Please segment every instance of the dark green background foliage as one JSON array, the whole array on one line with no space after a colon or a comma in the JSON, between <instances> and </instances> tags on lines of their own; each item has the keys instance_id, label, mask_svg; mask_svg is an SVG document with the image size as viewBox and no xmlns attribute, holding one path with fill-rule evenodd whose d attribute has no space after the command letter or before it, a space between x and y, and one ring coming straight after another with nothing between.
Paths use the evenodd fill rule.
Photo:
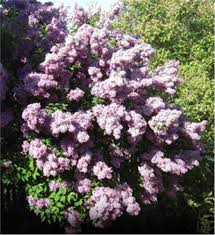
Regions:
<instances>
[{"instance_id":1,"label":"dark green background foliage","mask_svg":"<svg viewBox=\"0 0 215 235\"><path fill-rule=\"evenodd\" d=\"M213 219L211 219L213 207L213 187L214 173L213 168L214 162L213 157L213 151L214 109L213 105L214 97L214 73L213 61L214 41L214 17L213 13L214 5L213 1L208 0L125 0L126 5L125 10L118 21L114 23L114 26L121 29L131 35L138 35L147 43L151 44L156 50L156 54L151 65L153 67L162 64L169 59L176 59L180 61L180 77L184 78L183 84L179 87L176 96L172 97L172 102L179 104L185 112L189 118L195 121L208 120L207 128L203 136L206 152L203 160L199 168L189 173L185 179L185 191L184 195L190 208L199 215L199 231L205 233L209 233L212 227L207 224Z\"/></svg>"}]
</instances>

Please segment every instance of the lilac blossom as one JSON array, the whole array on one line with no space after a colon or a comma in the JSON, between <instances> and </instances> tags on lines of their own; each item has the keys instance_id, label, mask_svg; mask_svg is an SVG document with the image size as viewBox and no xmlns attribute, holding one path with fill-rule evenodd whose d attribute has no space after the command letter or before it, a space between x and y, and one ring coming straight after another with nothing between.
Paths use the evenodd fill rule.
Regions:
<instances>
[{"instance_id":1,"label":"lilac blossom","mask_svg":"<svg viewBox=\"0 0 215 235\"><path fill-rule=\"evenodd\" d=\"M50 96L49 90L57 87L58 85L58 84L54 79L52 75L38 73L32 72L34 73L30 73L24 77L23 82L24 84L23 89L27 92L31 93L34 96L41 96L45 98L49 98Z\"/></svg>"},{"instance_id":2,"label":"lilac blossom","mask_svg":"<svg viewBox=\"0 0 215 235\"><path fill-rule=\"evenodd\" d=\"M66 232L66 233L70 234L72 233L76 233L81 231L81 227L80 227L82 222L80 214L78 211L71 207L69 208L64 211L64 215L66 220L69 225L65 228Z\"/></svg>"},{"instance_id":3,"label":"lilac blossom","mask_svg":"<svg viewBox=\"0 0 215 235\"><path fill-rule=\"evenodd\" d=\"M168 109L164 110L161 110L157 115L152 117L149 121L148 123L151 129L153 130L154 134L163 139L165 143L170 144L177 140L179 136L178 135L178 128L180 124L180 118L182 114L182 112L178 110L173 110Z\"/></svg>"},{"instance_id":4,"label":"lilac blossom","mask_svg":"<svg viewBox=\"0 0 215 235\"><path fill-rule=\"evenodd\" d=\"M81 193L86 193L91 191L91 186L92 184L90 179L79 176L77 177L76 178L75 186L78 192Z\"/></svg>"},{"instance_id":5,"label":"lilac blossom","mask_svg":"<svg viewBox=\"0 0 215 235\"><path fill-rule=\"evenodd\" d=\"M138 215L140 211L140 207L136 200L133 196L132 194L133 192L131 188L129 187L127 183L123 183L125 184L119 185L115 188L105 187L97 187L93 192L90 204L90 209L89 213L90 219L94 221L96 227L103 227L109 224L113 221L115 220L122 215L124 210L126 210L129 214L134 215Z\"/></svg>"},{"instance_id":6,"label":"lilac blossom","mask_svg":"<svg viewBox=\"0 0 215 235\"><path fill-rule=\"evenodd\" d=\"M189 136L191 140L196 141L200 140L201 136L199 135L205 130L207 122L206 120L203 121L198 123L188 122L184 122L183 128L185 133L185 134Z\"/></svg>"},{"instance_id":7,"label":"lilac blossom","mask_svg":"<svg viewBox=\"0 0 215 235\"><path fill-rule=\"evenodd\" d=\"M50 118L49 117L48 113L45 109L41 109L41 107L40 103L32 103L34 104L29 104L24 110L22 114L22 118L26 121L27 127L31 130L38 132L41 130L46 130L49 125Z\"/></svg>"},{"instance_id":8,"label":"lilac blossom","mask_svg":"<svg viewBox=\"0 0 215 235\"><path fill-rule=\"evenodd\" d=\"M110 167L109 168L105 162L100 161L98 162L94 165L93 170L94 175L96 175L99 180L106 179L111 179L112 177L112 169Z\"/></svg>"},{"instance_id":9,"label":"lilac blossom","mask_svg":"<svg viewBox=\"0 0 215 235\"><path fill-rule=\"evenodd\" d=\"M52 114L52 118L50 126L51 130L51 132L54 136L58 136L61 133L67 133L65 132L74 133L76 136L77 140L81 143L87 142L89 138L87 133L86 130L90 128L93 117L90 111L85 111L87 112L82 111L74 113L73 114L69 112L68 112L57 111Z\"/></svg>"},{"instance_id":10,"label":"lilac blossom","mask_svg":"<svg viewBox=\"0 0 215 235\"><path fill-rule=\"evenodd\" d=\"M91 157L92 159L91 155L86 153L85 155L81 156L82 157L78 160L77 165L77 169L81 172L86 173L88 170L89 165L91 161Z\"/></svg>"},{"instance_id":11,"label":"lilac blossom","mask_svg":"<svg viewBox=\"0 0 215 235\"><path fill-rule=\"evenodd\" d=\"M176 85L181 83L182 81L182 79L177 77L179 61L171 60L163 65L163 66L158 67L153 73L153 85L159 88L164 89L164 91L170 94L174 94L176 91L175 89Z\"/></svg>"},{"instance_id":12,"label":"lilac blossom","mask_svg":"<svg viewBox=\"0 0 215 235\"><path fill-rule=\"evenodd\" d=\"M143 107L143 113L148 116L152 116L150 115L158 113L161 109L165 109L166 107L166 105L162 98L158 97L149 97L146 101Z\"/></svg>"},{"instance_id":13,"label":"lilac blossom","mask_svg":"<svg viewBox=\"0 0 215 235\"><path fill-rule=\"evenodd\" d=\"M70 161L68 158L62 157L56 157L52 150L50 149L38 139L35 139L30 142L29 150L29 154L35 159L36 159L36 163L38 167L39 168L43 171L43 175L46 176L52 175L54 176L58 173L60 173L70 169Z\"/></svg>"},{"instance_id":14,"label":"lilac blossom","mask_svg":"<svg viewBox=\"0 0 215 235\"><path fill-rule=\"evenodd\" d=\"M112 221L115 220L122 215L123 211L123 206L121 202L120 193L117 191L108 187L97 187L93 192L91 199L91 206L89 212L90 219L94 221L96 227L103 227L107 225Z\"/></svg>"},{"instance_id":15,"label":"lilac blossom","mask_svg":"<svg viewBox=\"0 0 215 235\"><path fill-rule=\"evenodd\" d=\"M75 101L79 101L81 97L85 96L84 95L84 91L83 91L79 88L77 88L73 90L70 90L69 94L67 96L68 100L73 101L74 100Z\"/></svg>"},{"instance_id":16,"label":"lilac blossom","mask_svg":"<svg viewBox=\"0 0 215 235\"><path fill-rule=\"evenodd\" d=\"M150 204L152 200L153 201L157 201L157 195L164 190L160 175L160 173L158 170L156 171L150 166L146 163L142 163L138 168L140 174L143 178L143 186L144 190L142 195L142 199L145 204Z\"/></svg>"},{"instance_id":17,"label":"lilac blossom","mask_svg":"<svg viewBox=\"0 0 215 235\"><path fill-rule=\"evenodd\" d=\"M32 206L38 208L46 208L50 206L50 202L48 198L37 198L30 196L29 197L28 195L27 200L30 206Z\"/></svg>"},{"instance_id":18,"label":"lilac blossom","mask_svg":"<svg viewBox=\"0 0 215 235\"><path fill-rule=\"evenodd\" d=\"M59 190L57 189L66 188L71 188L72 186L73 185L69 182L65 181L60 182L53 180L51 182L50 180L49 187L50 191L51 191L53 192Z\"/></svg>"}]
</instances>

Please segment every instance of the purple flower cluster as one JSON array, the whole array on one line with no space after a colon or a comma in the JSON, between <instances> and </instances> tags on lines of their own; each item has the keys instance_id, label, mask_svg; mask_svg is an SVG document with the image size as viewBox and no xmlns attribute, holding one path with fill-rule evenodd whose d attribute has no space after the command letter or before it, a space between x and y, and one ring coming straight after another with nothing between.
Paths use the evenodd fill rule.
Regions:
<instances>
[{"instance_id":1,"label":"purple flower cluster","mask_svg":"<svg viewBox=\"0 0 215 235\"><path fill-rule=\"evenodd\" d=\"M76 3L74 7L72 14L73 12L71 19L73 24L79 26L83 25L83 24L87 23L87 22L89 19L88 13L81 7L79 7Z\"/></svg>"},{"instance_id":2,"label":"purple flower cluster","mask_svg":"<svg viewBox=\"0 0 215 235\"><path fill-rule=\"evenodd\" d=\"M88 141L89 140L89 136L87 132L87 128L88 129L92 126L92 122L93 116L90 111L81 111L73 113L73 114L69 112L56 111L56 112L52 114L51 122L50 124L50 128L52 135L57 136L61 133L65 133L68 132L73 134L79 143L84 143Z\"/></svg>"},{"instance_id":3,"label":"purple flower cluster","mask_svg":"<svg viewBox=\"0 0 215 235\"><path fill-rule=\"evenodd\" d=\"M33 72L24 77L23 82L23 89L28 93L29 93L34 96L39 96L47 98L51 97L50 96L50 95L47 91L58 86L58 84L54 79L52 75L50 75L39 73Z\"/></svg>"},{"instance_id":4,"label":"purple flower cluster","mask_svg":"<svg viewBox=\"0 0 215 235\"><path fill-rule=\"evenodd\" d=\"M156 86L157 86L163 89L168 93L170 94L174 94L176 91L175 86L176 88L176 85L182 82L182 79L177 77L178 69L179 62L173 60L167 63L162 66L158 67L153 73L153 85Z\"/></svg>"},{"instance_id":5,"label":"purple flower cluster","mask_svg":"<svg viewBox=\"0 0 215 235\"><path fill-rule=\"evenodd\" d=\"M112 169L109 167L108 167L106 163L101 161L99 161L94 165L93 170L94 175L96 175L99 180L107 178L105 179L111 179L112 177Z\"/></svg>"},{"instance_id":6,"label":"purple flower cluster","mask_svg":"<svg viewBox=\"0 0 215 235\"><path fill-rule=\"evenodd\" d=\"M72 208L68 208L64 213L65 218L67 221L69 225L65 228L66 233L69 234L77 233L81 231L80 228L81 223L82 221L80 215L80 213L76 210Z\"/></svg>"},{"instance_id":7,"label":"purple flower cluster","mask_svg":"<svg viewBox=\"0 0 215 235\"><path fill-rule=\"evenodd\" d=\"M67 96L68 100L73 101L74 100L75 101L79 101L81 97L85 96L84 95L84 91L80 90L82 89L77 88L73 90L70 90L69 94Z\"/></svg>"},{"instance_id":8,"label":"purple flower cluster","mask_svg":"<svg viewBox=\"0 0 215 235\"><path fill-rule=\"evenodd\" d=\"M29 153L35 160L36 158L36 163L39 169L40 168L43 172L44 176L48 176L51 175L56 176L57 174L69 169L70 167L70 159L69 159L65 157L57 157L54 153L54 151L50 149L38 139L35 139L31 141L29 147Z\"/></svg>"},{"instance_id":9,"label":"purple flower cluster","mask_svg":"<svg viewBox=\"0 0 215 235\"><path fill-rule=\"evenodd\" d=\"M148 123L152 131L153 129L154 134L163 141L168 144L171 144L179 138L177 131L180 124L180 118L182 114L182 112L178 110L174 110L166 109L167 110L162 110L156 115L151 118Z\"/></svg>"},{"instance_id":10,"label":"purple flower cluster","mask_svg":"<svg viewBox=\"0 0 215 235\"><path fill-rule=\"evenodd\" d=\"M148 163L142 163L138 168L140 175L143 177L144 183L143 185L144 191L142 194L142 199L145 204L149 204L152 202L157 200L157 194L163 191L163 187L161 179L161 175L159 171L155 172L155 170L150 166L146 164Z\"/></svg>"},{"instance_id":11,"label":"purple flower cluster","mask_svg":"<svg viewBox=\"0 0 215 235\"><path fill-rule=\"evenodd\" d=\"M72 184L69 182L64 181L60 182L53 180L51 182L50 180L49 187L50 191L55 191L61 188L68 188L72 187Z\"/></svg>"},{"instance_id":12,"label":"purple flower cluster","mask_svg":"<svg viewBox=\"0 0 215 235\"><path fill-rule=\"evenodd\" d=\"M30 206L32 206L38 208L46 208L50 206L50 203L49 198L37 198L30 196L29 197L28 195L27 200Z\"/></svg>"},{"instance_id":13,"label":"purple flower cluster","mask_svg":"<svg viewBox=\"0 0 215 235\"><path fill-rule=\"evenodd\" d=\"M37 132L39 132L42 130L44 131L48 124L50 119L46 110L45 109L41 109L41 107L40 103L32 103L34 104L29 104L23 112L22 115L23 120L25 120L26 128L30 129L28 130L33 130Z\"/></svg>"},{"instance_id":14,"label":"purple flower cluster","mask_svg":"<svg viewBox=\"0 0 215 235\"><path fill-rule=\"evenodd\" d=\"M186 134L187 135L188 135L191 140L194 141L199 141L201 139L201 135L200 135L205 129L207 122L208 121L204 120L203 121L198 123L190 122L184 122L184 124L183 129Z\"/></svg>"},{"instance_id":15,"label":"purple flower cluster","mask_svg":"<svg viewBox=\"0 0 215 235\"><path fill-rule=\"evenodd\" d=\"M122 134L123 128L122 122L127 123L128 127L128 141L133 142L137 142L145 132L147 124L144 118L139 114L136 111L132 110L128 112L125 107L116 103L112 103L109 105L98 105L93 107L93 113L96 117L98 123L101 128L105 130L108 135L112 135L115 139L120 139Z\"/></svg>"},{"instance_id":16,"label":"purple flower cluster","mask_svg":"<svg viewBox=\"0 0 215 235\"><path fill-rule=\"evenodd\" d=\"M133 192L131 188L125 183L123 185L119 185L118 187L114 189L109 187L98 187L93 191L90 204L90 209L89 213L90 219L94 221L96 227L103 227L109 224L111 220L112 221L115 220L122 215L124 210L126 210L129 214L134 215L138 215L140 211L140 207L135 198L133 197L132 192Z\"/></svg>"},{"instance_id":17,"label":"purple flower cluster","mask_svg":"<svg viewBox=\"0 0 215 235\"><path fill-rule=\"evenodd\" d=\"M90 179L87 178L79 172L78 171L75 175L75 180L74 184L76 189L79 193L86 193L91 191L91 187L92 183Z\"/></svg>"}]
</instances>

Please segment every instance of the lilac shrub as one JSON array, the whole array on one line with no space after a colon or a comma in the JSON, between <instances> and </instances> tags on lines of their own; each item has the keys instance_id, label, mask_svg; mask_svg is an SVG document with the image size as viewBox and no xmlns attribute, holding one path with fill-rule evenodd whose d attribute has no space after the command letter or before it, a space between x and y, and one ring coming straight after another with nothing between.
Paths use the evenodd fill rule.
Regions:
<instances>
[{"instance_id":1,"label":"lilac shrub","mask_svg":"<svg viewBox=\"0 0 215 235\"><path fill-rule=\"evenodd\" d=\"M40 190L36 189L38 182L34 180L34 185L27 181L28 203L35 212L51 222L57 220L66 224L66 232L71 233L79 232L81 224L85 221L90 221L97 227L105 227L125 213L134 216L138 215L145 204L150 204L158 201L158 196L164 194L174 197L182 188L183 176L199 164L204 149L200 141L200 135L205 129L206 121L195 123L191 122L178 107L165 101L164 97L173 95L177 87L183 80L177 76L179 61L172 60L152 71L149 64L155 52L151 46L135 36L125 34L119 30L111 27L112 22L123 8L123 4L117 5L112 12L105 14L99 11L93 14L76 5L72 16L73 24L72 32L68 33L65 27L65 16L62 10L57 10L48 4L44 5L39 4L34 1L30 4L23 0L20 17L28 17L28 36L33 38L29 47L31 52L35 51L38 46L46 51L41 60L32 66L32 57L30 53L17 58L25 58L26 64L19 68L18 81L13 89L14 95L21 108L23 142L22 149L27 162L29 160L39 175L34 177L41 179ZM44 40L38 36L40 19L46 23L47 30ZM94 25L91 20L95 15L101 17ZM10 2L13 8L17 1L7 1L6 10ZM34 40L40 40L36 44Z\"/></svg>"}]
</instances>

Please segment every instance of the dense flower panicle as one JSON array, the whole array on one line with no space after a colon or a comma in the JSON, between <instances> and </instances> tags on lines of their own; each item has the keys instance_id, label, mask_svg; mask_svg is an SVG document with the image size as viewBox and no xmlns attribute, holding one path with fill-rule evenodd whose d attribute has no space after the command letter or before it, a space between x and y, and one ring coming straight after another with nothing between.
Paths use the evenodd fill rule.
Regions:
<instances>
[{"instance_id":1,"label":"dense flower panicle","mask_svg":"<svg viewBox=\"0 0 215 235\"><path fill-rule=\"evenodd\" d=\"M89 19L88 16L87 12L81 7L80 7L76 4L75 4L72 14L71 21L72 19L73 24L78 25L76 26L80 26L86 23L87 23L88 19Z\"/></svg>"},{"instance_id":2,"label":"dense flower panicle","mask_svg":"<svg viewBox=\"0 0 215 235\"><path fill-rule=\"evenodd\" d=\"M71 208L66 209L64 212L64 214L65 218L69 225L65 228L66 232L67 234L68 232L68 234L81 232L81 228L80 228L82 221L81 217L79 212L71 207Z\"/></svg>"},{"instance_id":3,"label":"dense flower panicle","mask_svg":"<svg viewBox=\"0 0 215 235\"><path fill-rule=\"evenodd\" d=\"M83 91L79 88L77 88L73 90L70 90L69 94L67 96L68 100L73 101L74 100L75 101L79 101L81 97L85 96L84 95L84 91Z\"/></svg>"},{"instance_id":4,"label":"dense flower panicle","mask_svg":"<svg viewBox=\"0 0 215 235\"><path fill-rule=\"evenodd\" d=\"M57 136L61 133L71 132L71 133L75 132L75 127L72 123L72 114L69 112L68 112L57 111L52 114L52 118L50 126L51 127L51 131L53 135Z\"/></svg>"},{"instance_id":5,"label":"dense flower panicle","mask_svg":"<svg viewBox=\"0 0 215 235\"><path fill-rule=\"evenodd\" d=\"M75 183L75 186L78 192L81 193L86 193L91 191L91 180L87 178L81 177L81 178L79 177Z\"/></svg>"},{"instance_id":6,"label":"dense flower panicle","mask_svg":"<svg viewBox=\"0 0 215 235\"><path fill-rule=\"evenodd\" d=\"M101 128L105 130L108 135L113 135L115 139L120 139L123 130L123 126L122 123L127 123L128 127L127 133L129 134L128 139L129 142L137 142L145 132L147 124L143 117L139 114L134 111L131 111L127 112L124 106L116 104L117 103L113 103L107 106L103 105L98 105L93 107L93 113L96 117L98 123Z\"/></svg>"},{"instance_id":7,"label":"dense flower panicle","mask_svg":"<svg viewBox=\"0 0 215 235\"><path fill-rule=\"evenodd\" d=\"M61 143L61 148L63 152L63 154L71 159L71 163L72 165L76 165L77 161L77 160L79 157L79 155L76 149L78 146L78 145L74 140L72 137L68 136L62 139L60 145Z\"/></svg>"},{"instance_id":8,"label":"dense flower panicle","mask_svg":"<svg viewBox=\"0 0 215 235\"><path fill-rule=\"evenodd\" d=\"M66 188L72 188L72 183L65 181L60 182L53 180L51 182L50 180L49 187L50 191L51 191L53 192L59 190L57 189Z\"/></svg>"},{"instance_id":9,"label":"dense flower panicle","mask_svg":"<svg viewBox=\"0 0 215 235\"><path fill-rule=\"evenodd\" d=\"M177 175L182 175L186 173L190 170L195 166L198 166L200 158L200 151L196 150L194 151L189 150L185 151L178 155L172 156L172 158L167 158L162 151L155 149L149 152L142 155L142 160L149 161L153 164L155 164L158 168L164 172L166 172Z\"/></svg>"},{"instance_id":10,"label":"dense flower panicle","mask_svg":"<svg viewBox=\"0 0 215 235\"><path fill-rule=\"evenodd\" d=\"M91 79L93 83L95 83L101 80L103 76L103 75L100 68L95 66L92 66L88 68L88 74L89 74ZM92 93L93 95L93 90ZM95 93L96 95L96 92Z\"/></svg>"},{"instance_id":11,"label":"dense flower panicle","mask_svg":"<svg viewBox=\"0 0 215 235\"><path fill-rule=\"evenodd\" d=\"M165 143L170 144L174 142L174 141L178 139L178 133L177 133L179 128L178 128L180 124L180 118L182 114L182 112L178 110L173 110L167 109L165 110L161 110L157 115L152 117L152 118L148 123L150 127L153 131L158 137L162 137Z\"/></svg>"},{"instance_id":12,"label":"dense flower panicle","mask_svg":"<svg viewBox=\"0 0 215 235\"><path fill-rule=\"evenodd\" d=\"M115 220L122 215L123 211L126 210L129 214L134 215L138 215L140 211L140 207L135 198L133 197L132 192L133 192L131 188L129 187L127 183L123 183L125 184L119 185L115 188L114 189L109 187L97 187L93 192L90 204L90 209L89 213L90 219L94 221L96 227L103 227L109 224L113 221Z\"/></svg>"},{"instance_id":13,"label":"dense flower panicle","mask_svg":"<svg viewBox=\"0 0 215 235\"><path fill-rule=\"evenodd\" d=\"M120 49L114 53L113 53L112 57L110 61L110 69L112 69L118 71L123 70L130 67L132 65L141 61L142 63L147 62L152 57L154 53L154 49L148 44L142 42L142 43L136 45L128 49L124 50Z\"/></svg>"},{"instance_id":14,"label":"dense flower panicle","mask_svg":"<svg viewBox=\"0 0 215 235\"><path fill-rule=\"evenodd\" d=\"M182 79L177 77L179 61L171 60L163 65L163 66L158 67L153 73L153 85L157 87L159 87L163 89L168 93L170 94L174 94L176 91L175 87L182 82Z\"/></svg>"},{"instance_id":15,"label":"dense flower panicle","mask_svg":"<svg viewBox=\"0 0 215 235\"><path fill-rule=\"evenodd\" d=\"M44 163L43 166L43 172L44 176L54 175L52 176L54 176L65 171L70 169L70 160L67 158L59 157L58 159L53 153L49 153L51 154L48 154L47 159ZM38 165L38 162L37 163Z\"/></svg>"},{"instance_id":16,"label":"dense flower panicle","mask_svg":"<svg viewBox=\"0 0 215 235\"><path fill-rule=\"evenodd\" d=\"M139 114L134 111L131 111L127 114L131 117L129 119L127 118L129 128L127 132L130 134L129 138L129 142L133 142L132 143L136 142L141 139L142 135L144 134L146 130L147 124L144 118Z\"/></svg>"},{"instance_id":17,"label":"dense flower panicle","mask_svg":"<svg viewBox=\"0 0 215 235\"><path fill-rule=\"evenodd\" d=\"M108 187L98 187L93 191L92 195L91 200L91 206L89 212L90 219L94 221L96 227L103 227L108 224L112 221L115 220L122 215L123 211L122 213L123 206L121 202L121 200L119 192L115 190Z\"/></svg>"},{"instance_id":18,"label":"dense flower panicle","mask_svg":"<svg viewBox=\"0 0 215 235\"><path fill-rule=\"evenodd\" d=\"M112 168L108 167L106 163L101 161L98 162L94 165L93 170L94 175L96 175L99 180L106 179L111 179L112 177Z\"/></svg>"},{"instance_id":19,"label":"dense flower panicle","mask_svg":"<svg viewBox=\"0 0 215 235\"><path fill-rule=\"evenodd\" d=\"M57 137L61 133L65 133L67 132L75 134L77 140L81 143L87 142L89 140L89 136L86 130L92 127L93 114L89 111L82 111L74 113L73 114L69 112L67 112L57 111L52 114L51 125L50 123L51 132L53 135Z\"/></svg>"},{"instance_id":20,"label":"dense flower panicle","mask_svg":"<svg viewBox=\"0 0 215 235\"><path fill-rule=\"evenodd\" d=\"M68 158L60 157L56 157L52 150L50 149L38 139L35 139L30 142L29 150L29 154L35 159L36 159L36 163L38 167L38 168L42 170L45 177L46 176L52 175L54 176L58 173L60 173L70 169L70 161Z\"/></svg>"},{"instance_id":21,"label":"dense flower panicle","mask_svg":"<svg viewBox=\"0 0 215 235\"><path fill-rule=\"evenodd\" d=\"M118 185L116 189L120 192L121 197L123 204L126 208L126 212L131 215L138 215L141 210L140 206L136 201L135 197L133 195L133 191L130 186L126 183L121 184L123 185Z\"/></svg>"},{"instance_id":22,"label":"dense flower panicle","mask_svg":"<svg viewBox=\"0 0 215 235\"><path fill-rule=\"evenodd\" d=\"M142 163L142 165L138 167L139 172L140 174L143 178L143 186L144 190L142 194L142 199L145 204L150 204L152 200L153 201L157 201L157 195L164 190L160 173L159 171L156 171L150 166L146 163Z\"/></svg>"},{"instance_id":23,"label":"dense flower panicle","mask_svg":"<svg viewBox=\"0 0 215 235\"><path fill-rule=\"evenodd\" d=\"M96 116L97 120L98 123L101 128L105 130L108 135L113 135L115 139L120 139L121 134L123 127L121 124L121 119L123 119L125 115L126 109L125 111L125 107L119 105L114 103L113 103L108 106L102 105L98 105L93 107L93 114Z\"/></svg>"},{"instance_id":24,"label":"dense flower panicle","mask_svg":"<svg viewBox=\"0 0 215 235\"><path fill-rule=\"evenodd\" d=\"M78 161L77 165L77 169L81 172L86 173L88 170L88 168L90 164L92 156L91 158L91 154L88 153L87 155L87 153L81 157Z\"/></svg>"},{"instance_id":25,"label":"dense flower panicle","mask_svg":"<svg viewBox=\"0 0 215 235\"><path fill-rule=\"evenodd\" d=\"M24 85L23 87L26 92L28 92L34 96L41 96L45 98L49 98L50 96L49 90L57 87L58 85L58 84L54 79L52 75L43 74L41 73L37 73L33 72L24 77L23 81Z\"/></svg>"},{"instance_id":26,"label":"dense flower panicle","mask_svg":"<svg viewBox=\"0 0 215 235\"><path fill-rule=\"evenodd\" d=\"M37 198L30 196L29 197L28 195L27 200L30 206L32 206L38 208L46 208L50 206L50 202L48 198Z\"/></svg>"},{"instance_id":27,"label":"dense flower panicle","mask_svg":"<svg viewBox=\"0 0 215 235\"><path fill-rule=\"evenodd\" d=\"M9 28L11 32L17 36L21 36L17 43L17 47L13 54L12 59L23 61L31 61L33 58L32 53L36 51L41 52L48 52L51 47L56 43L60 43L64 41L65 37L67 34L67 24L66 13L65 9L52 7L54 5L49 3L43 4L36 1L18 1L10 0L3 3L3 8L9 12L13 10L17 13L12 15L12 17L7 17L11 14L3 14L2 23L3 28Z\"/></svg>"},{"instance_id":28,"label":"dense flower panicle","mask_svg":"<svg viewBox=\"0 0 215 235\"><path fill-rule=\"evenodd\" d=\"M185 133L189 136L191 140L196 141L200 140L201 136L199 135L205 130L207 122L206 120L203 121L198 123L188 122L184 122L183 128Z\"/></svg>"},{"instance_id":29,"label":"dense flower panicle","mask_svg":"<svg viewBox=\"0 0 215 235\"><path fill-rule=\"evenodd\" d=\"M162 98L158 97L149 97L145 102L144 106L143 107L143 111L144 115L148 116L152 116L150 115L154 114L158 113L161 109L165 109L166 107L166 105Z\"/></svg>"},{"instance_id":30,"label":"dense flower panicle","mask_svg":"<svg viewBox=\"0 0 215 235\"><path fill-rule=\"evenodd\" d=\"M23 152L26 153L30 150L29 149L30 145L28 141L23 141L22 148Z\"/></svg>"},{"instance_id":31,"label":"dense flower panicle","mask_svg":"<svg viewBox=\"0 0 215 235\"><path fill-rule=\"evenodd\" d=\"M31 141L28 148L29 154L35 159L41 159L46 157L49 152L48 148L45 144L44 145L40 139L35 139Z\"/></svg>"},{"instance_id":32,"label":"dense flower panicle","mask_svg":"<svg viewBox=\"0 0 215 235\"><path fill-rule=\"evenodd\" d=\"M40 103L32 103L34 104L29 104L24 110L22 114L22 118L24 119L26 123L28 128L37 132L43 131L47 130L49 126L50 118L47 111L44 109L42 109Z\"/></svg>"}]
</instances>

